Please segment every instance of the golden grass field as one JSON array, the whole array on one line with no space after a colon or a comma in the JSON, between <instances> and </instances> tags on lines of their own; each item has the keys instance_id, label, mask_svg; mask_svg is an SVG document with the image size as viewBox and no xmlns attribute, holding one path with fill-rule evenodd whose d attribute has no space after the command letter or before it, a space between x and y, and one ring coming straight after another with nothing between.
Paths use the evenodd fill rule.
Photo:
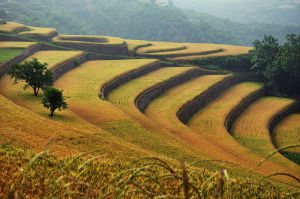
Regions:
<instances>
[{"instance_id":1,"label":"golden grass field","mask_svg":"<svg viewBox=\"0 0 300 199\"><path fill-rule=\"evenodd\" d=\"M263 97L258 100L249 106L237 119L234 123L232 127L231 134L242 144L253 151L259 154L263 157L274 151L276 149L273 145L268 126L269 121L271 117L293 103L294 103L294 100L285 98L269 97ZM287 163L286 159L279 155L275 155L273 160L287 166L291 163L289 160ZM298 168L299 172L299 165Z\"/></svg>"},{"instance_id":2,"label":"golden grass field","mask_svg":"<svg viewBox=\"0 0 300 199\"><path fill-rule=\"evenodd\" d=\"M18 34L23 35L36 35L47 36L51 34L51 33L55 33L56 31L56 29L50 28L42 28L40 27L26 26L31 30L27 31L21 32Z\"/></svg>"},{"instance_id":3,"label":"golden grass field","mask_svg":"<svg viewBox=\"0 0 300 199\"><path fill-rule=\"evenodd\" d=\"M58 43L79 43L90 44L107 45L120 45L124 43L124 39L123 39L119 37L103 36L99 36L81 35L60 35L58 36L53 38L52 41ZM83 38L92 39L99 39L105 41L103 42L96 42L80 41L76 41L76 38L85 39ZM69 40L62 40L63 38ZM74 40L70 40L73 39L74 37Z\"/></svg>"},{"instance_id":4,"label":"golden grass field","mask_svg":"<svg viewBox=\"0 0 300 199\"><path fill-rule=\"evenodd\" d=\"M22 24L13 22L8 22L5 24L0 24L0 32L11 33L20 29L25 28L26 28L26 26Z\"/></svg>"},{"instance_id":5,"label":"golden grass field","mask_svg":"<svg viewBox=\"0 0 300 199\"><path fill-rule=\"evenodd\" d=\"M178 141L172 137L165 135L160 132L155 133L145 128L126 114L116 106L107 101L101 100L99 97L101 86L112 79L132 70L137 69L147 64L151 64L158 61L154 59L132 59L130 60L113 60L91 61L85 63L62 76L55 84L55 87L64 90L64 94L68 97L68 101L69 109L85 120L108 131L113 135L154 153L158 155L164 154L174 158L179 157L188 160L194 159L198 153Z\"/></svg>"},{"instance_id":6,"label":"golden grass field","mask_svg":"<svg viewBox=\"0 0 300 199\"><path fill-rule=\"evenodd\" d=\"M162 125L171 129L179 125L182 125L178 119L176 115L177 111L188 101L193 99L200 94L208 89L213 85L220 81L229 76L230 75L207 75L205 76L201 76L171 89L166 92L151 102L145 111L145 114L152 119Z\"/></svg>"},{"instance_id":7,"label":"golden grass field","mask_svg":"<svg viewBox=\"0 0 300 199\"><path fill-rule=\"evenodd\" d=\"M150 44L150 42L142 40L131 40L128 39L124 40L126 43L129 51L133 52L137 49L143 46L151 45Z\"/></svg>"},{"instance_id":8,"label":"golden grass field","mask_svg":"<svg viewBox=\"0 0 300 199\"><path fill-rule=\"evenodd\" d=\"M248 54L248 51L252 49L251 47L237 46L231 45L215 44L216 46L216 48L220 48L224 50L221 52L214 53L203 55L184 56L180 56L173 58L169 58L167 59L171 61L184 60L188 60L200 58L216 57L221 56L232 56L237 55Z\"/></svg>"},{"instance_id":9,"label":"golden grass field","mask_svg":"<svg viewBox=\"0 0 300 199\"><path fill-rule=\"evenodd\" d=\"M173 51L177 50L184 49L186 48L184 44L180 43L168 42L151 42L151 46L149 46L138 49L137 53L140 54L146 54L152 52L169 51Z\"/></svg>"},{"instance_id":10,"label":"golden grass field","mask_svg":"<svg viewBox=\"0 0 300 199\"><path fill-rule=\"evenodd\" d=\"M141 48L137 51L138 54L143 55L165 56L178 56L178 57L205 53L206 52L218 50L222 50L223 45L201 43L171 43L159 42L156 47L154 42L152 46ZM157 51L159 52L154 52Z\"/></svg>"},{"instance_id":11,"label":"golden grass field","mask_svg":"<svg viewBox=\"0 0 300 199\"><path fill-rule=\"evenodd\" d=\"M286 146L300 143L300 115L299 113L295 113L290 115L283 119L280 123L276 125L272 132L273 139L274 145L278 148ZM287 149L286 151L300 154L300 147L296 148Z\"/></svg>"},{"instance_id":12,"label":"golden grass field","mask_svg":"<svg viewBox=\"0 0 300 199\"><path fill-rule=\"evenodd\" d=\"M18 42L10 41L6 41L4 42L0 42L0 48L28 48L37 44L37 42Z\"/></svg>"},{"instance_id":13,"label":"golden grass field","mask_svg":"<svg viewBox=\"0 0 300 199\"><path fill-rule=\"evenodd\" d=\"M227 136L228 134L227 130L225 129L224 124L226 118L233 108L234 108L245 98L252 93L262 88L264 86L260 83L252 82L244 82L235 85L226 91L220 96L204 108L197 112L188 122L188 126L200 132L205 133L213 134L219 136Z\"/></svg>"},{"instance_id":14,"label":"golden grass field","mask_svg":"<svg viewBox=\"0 0 300 199\"><path fill-rule=\"evenodd\" d=\"M136 157L142 154L148 154L137 147L115 138L100 128L92 125L83 120L69 111L65 111L61 113L54 120L44 116L44 114L39 115L35 113L38 109L43 113L43 109L38 100L25 99L23 102L24 96L25 95L20 93L19 97L11 96L15 103L0 95L0 144L5 144L9 143L22 148L29 148L31 151L38 152L46 150L52 150L56 156L65 157L71 155L76 155L85 152L105 147L107 147L105 150L107 154L116 155L119 157ZM32 111L27 109L29 106L34 107ZM20 106L15 104L20 99ZM70 120L71 118L74 122L66 122L66 120ZM25 106L26 108L20 107Z\"/></svg>"},{"instance_id":15,"label":"golden grass field","mask_svg":"<svg viewBox=\"0 0 300 199\"><path fill-rule=\"evenodd\" d=\"M48 63L48 69L52 69L56 67L57 65L62 64L62 63L75 58L81 55L83 55L83 51L38 51L26 59L26 61L30 61L31 59L36 58L42 63Z\"/></svg>"}]
</instances>

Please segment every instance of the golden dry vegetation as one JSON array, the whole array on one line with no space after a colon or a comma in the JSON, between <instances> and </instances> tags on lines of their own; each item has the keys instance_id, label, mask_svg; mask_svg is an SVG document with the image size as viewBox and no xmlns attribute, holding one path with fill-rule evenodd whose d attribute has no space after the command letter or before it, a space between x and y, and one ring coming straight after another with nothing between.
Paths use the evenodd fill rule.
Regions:
<instances>
[{"instance_id":1,"label":"golden dry vegetation","mask_svg":"<svg viewBox=\"0 0 300 199\"><path fill-rule=\"evenodd\" d=\"M27 26L30 30L18 33L21 35L36 35L47 36L51 34L56 32L56 29L50 28L43 28L39 27Z\"/></svg>"},{"instance_id":2,"label":"golden dry vegetation","mask_svg":"<svg viewBox=\"0 0 300 199\"><path fill-rule=\"evenodd\" d=\"M48 65L48 69L52 69L56 67L56 66L65 62L69 60L71 60L81 55L83 55L83 51L38 51L26 59L27 62L33 58L37 58L41 63L47 63Z\"/></svg>"},{"instance_id":3,"label":"golden dry vegetation","mask_svg":"<svg viewBox=\"0 0 300 199\"><path fill-rule=\"evenodd\" d=\"M136 52L141 55L148 55L166 57L171 57L169 56L176 57L194 55L201 54L205 54L209 52L216 51L221 51L223 46L221 45L214 44L198 43L178 43L158 42L157 45L154 41L152 46L141 48Z\"/></svg>"},{"instance_id":4,"label":"golden dry vegetation","mask_svg":"<svg viewBox=\"0 0 300 199\"><path fill-rule=\"evenodd\" d=\"M0 32L11 33L12 33L20 29L26 28L26 26L22 24L13 22L6 22L6 24L0 24Z\"/></svg>"},{"instance_id":5,"label":"golden dry vegetation","mask_svg":"<svg viewBox=\"0 0 300 199\"><path fill-rule=\"evenodd\" d=\"M37 42L20 42L10 41L6 41L4 42L0 42L0 48L28 48L37 44Z\"/></svg>"},{"instance_id":6,"label":"golden dry vegetation","mask_svg":"<svg viewBox=\"0 0 300 199\"><path fill-rule=\"evenodd\" d=\"M215 53L213 53L202 55L184 56L180 56L173 58L169 58L167 59L171 61L184 60L189 60L201 58L217 57L222 56L230 56L239 55L248 54L249 50L253 49L251 47L237 46L231 45L227 45L215 44L216 46L216 48L220 48L224 50L223 51Z\"/></svg>"},{"instance_id":7,"label":"golden dry vegetation","mask_svg":"<svg viewBox=\"0 0 300 199\"><path fill-rule=\"evenodd\" d=\"M129 51L133 52L139 48L142 47L146 46L151 45L151 43L147 41L141 40L132 40L126 39L125 41L127 45Z\"/></svg>"},{"instance_id":8,"label":"golden dry vegetation","mask_svg":"<svg viewBox=\"0 0 300 199\"><path fill-rule=\"evenodd\" d=\"M53 38L52 41L58 43L82 43L89 44L108 45L120 45L124 43L124 39L123 39L119 37L103 36L99 36L81 35L60 35L58 36ZM87 41L81 41L82 40L83 40L86 39ZM95 40L96 41L92 41L93 40ZM91 41L88 41L89 40L91 40ZM98 40L100 41L97 41Z\"/></svg>"},{"instance_id":9,"label":"golden dry vegetation","mask_svg":"<svg viewBox=\"0 0 300 199\"><path fill-rule=\"evenodd\" d=\"M276 125L272 132L272 133L274 144L277 148L281 148L282 147L291 145L298 144L300 143L300 115L299 113L295 113L290 115L283 119L280 123ZM300 154L300 147L296 148L287 149L286 151L289 152L296 153Z\"/></svg>"},{"instance_id":10,"label":"golden dry vegetation","mask_svg":"<svg viewBox=\"0 0 300 199\"><path fill-rule=\"evenodd\" d=\"M294 103L294 100L285 98L271 97L263 97L256 101L247 108L237 119L232 126L231 133L239 142L245 146L263 157L274 151L275 149L274 145L273 145L269 130L269 120L277 113L281 111L290 105ZM284 158L280 155L275 155L272 160L281 164L287 167L294 168L294 170L299 172L300 168L298 166Z\"/></svg>"},{"instance_id":11,"label":"golden dry vegetation","mask_svg":"<svg viewBox=\"0 0 300 199\"><path fill-rule=\"evenodd\" d=\"M189 149L179 142L168 137L168 141L164 141L166 136L158 133L156 134L146 129L141 125L114 105L99 98L100 90L103 84L125 73L156 62L158 61L154 59L133 59L129 60L113 60L91 61L85 63L64 75L55 83L55 87L64 90L64 94L68 97L68 101L69 109L90 123L101 127L107 130L114 135L129 142L148 150L156 154L167 154L172 157L181 157L187 159L191 159L196 157L196 153ZM189 150L188 153L184 151Z\"/></svg>"}]
</instances>

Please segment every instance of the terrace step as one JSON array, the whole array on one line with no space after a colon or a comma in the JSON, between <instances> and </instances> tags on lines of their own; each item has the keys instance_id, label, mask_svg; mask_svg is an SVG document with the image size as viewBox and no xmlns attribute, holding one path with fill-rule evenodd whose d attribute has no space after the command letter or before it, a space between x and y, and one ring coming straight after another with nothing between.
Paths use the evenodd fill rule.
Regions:
<instances>
[{"instance_id":1,"label":"terrace step","mask_svg":"<svg viewBox=\"0 0 300 199\"><path fill-rule=\"evenodd\" d=\"M287 115L299 107L299 103L293 100L284 98L270 97L264 97L259 99L249 106L237 119L233 124L231 130L231 134L242 144L263 157L276 150L273 144L270 132L280 119ZM271 159L277 162L296 171L298 170L298 175L300 170L300 166L293 163L289 161L279 154L275 154Z\"/></svg>"}]
</instances>

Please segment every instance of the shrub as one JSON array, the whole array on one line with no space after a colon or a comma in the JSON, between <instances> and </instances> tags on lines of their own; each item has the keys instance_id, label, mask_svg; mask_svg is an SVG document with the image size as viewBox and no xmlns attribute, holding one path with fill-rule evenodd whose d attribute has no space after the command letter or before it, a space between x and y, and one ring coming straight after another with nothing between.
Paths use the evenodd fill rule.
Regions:
<instances>
[{"instance_id":1,"label":"shrub","mask_svg":"<svg viewBox=\"0 0 300 199\"><path fill-rule=\"evenodd\" d=\"M54 113L54 111L58 109L60 111L67 108L67 103L65 102L65 98L63 95L62 90L57 89L53 87L48 87L44 89L44 95L42 99L42 102L44 106L45 107L49 109L50 109L50 116L53 117Z\"/></svg>"}]
</instances>

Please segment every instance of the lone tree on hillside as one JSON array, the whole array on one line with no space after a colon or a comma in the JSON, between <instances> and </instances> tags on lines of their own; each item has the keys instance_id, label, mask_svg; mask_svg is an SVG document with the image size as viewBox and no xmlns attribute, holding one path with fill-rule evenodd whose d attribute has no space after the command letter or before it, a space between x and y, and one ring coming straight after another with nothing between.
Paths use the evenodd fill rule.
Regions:
<instances>
[{"instance_id":1,"label":"lone tree on hillside","mask_svg":"<svg viewBox=\"0 0 300 199\"><path fill-rule=\"evenodd\" d=\"M65 102L65 98L63 95L63 91L55 88L53 87L46 87L44 90L44 95L42 99L42 102L45 108L50 109L50 116L53 117L54 113L54 111L58 109L60 111L67 108L67 103Z\"/></svg>"},{"instance_id":2,"label":"lone tree on hillside","mask_svg":"<svg viewBox=\"0 0 300 199\"><path fill-rule=\"evenodd\" d=\"M15 78L14 83L15 84L17 84L20 80L25 82L24 90L30 87L34 90L34 95L37 96L40 89L42 89L47 86L52 86L53 84L53 75L51 71L47 69L47 63L41 63L36 59L38 58L34 58L30 61L26 61L22 64L15 64L9 69L7 73L10 77L11 78Z\"/></svg>"}]
</instances>

